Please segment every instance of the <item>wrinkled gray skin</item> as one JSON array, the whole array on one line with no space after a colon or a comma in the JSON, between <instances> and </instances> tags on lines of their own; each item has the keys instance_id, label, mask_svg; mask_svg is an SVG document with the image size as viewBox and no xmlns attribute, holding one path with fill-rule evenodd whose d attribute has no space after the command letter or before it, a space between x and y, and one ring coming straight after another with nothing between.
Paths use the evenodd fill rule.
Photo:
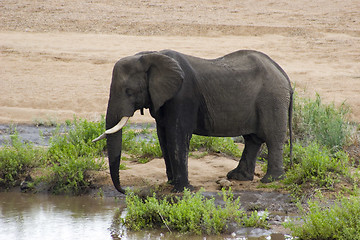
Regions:
<instances>
[{"instance_id":1,"label":"wrinkled gray skin","mask_svg":"<svg viewBox=\"0 0 360 240\"><path fill-rule=\"evenodd\" d=\"M124 116L131 117L137 109L149 108L151 115L156 120L157 132L166 165L166 171L169 183L173 185L175 191L181 191L186 187L192 189L188 179L188 160L189 144L192 134L207 136L230 137L243 135L245 142L245 148L238 166L227 174L228 179L247 180L252 180L254 175L256 158L262 143L266 142L268 149L268 163L267 172L261 181L265 183L281 178L284 172L282 156L288 121L291 130L292 97L293 91L289 80L285 72L271 59L266 55L259 52L246 50L238 51L216 59L207 60L168 50L158 52L143 52L119 60L114 66L106 119L106 128L111 129ZM111 177L115 187L119 192L124 192L120 185L119 172L122 138L120 131L114 134L107 135L107 145Z\"/></svg>"}]
</instances>

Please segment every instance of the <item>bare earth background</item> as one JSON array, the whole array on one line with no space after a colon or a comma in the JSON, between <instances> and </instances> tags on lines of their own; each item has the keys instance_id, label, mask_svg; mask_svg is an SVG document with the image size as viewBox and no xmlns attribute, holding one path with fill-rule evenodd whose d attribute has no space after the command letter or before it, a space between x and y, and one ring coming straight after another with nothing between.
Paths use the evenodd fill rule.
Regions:
<instances>
[{"instance_id":1,"label":"bare earth background","mask_svg":"<svg viewBox=\"0 0 360 240\"><path fill-rule=\"evenodd\" d=\"M243 0L214 1L210 0L137 0L131 1L91 0L37 0L1 0L0 7L0 123L32 123L36 121L61 121L72 119L74 115L94 120L105 114L113 64L120 58L146 50L171 49L204 58L215 58L240 49L252 49L264 52L278 62L288 74L299 94L313 97L317 91L325 102L346 103L352 108L351 121L360 122L360 0L318 0L273 0L265 1ZM198 160L189 159L190 180L196 187L205 186L209 191L218 188L216 181L237 165L234 160L212 155ZM143 177L141 181L156 182L165 182L165 170L162 160L157 159L146 165L135 165L129 170L123 171L122 178L126 184L134 183L134 178ZM131 122L147 122L154 121L148 116L142 117L137 114ZM235 187L243 190L244 184L238 182ZM256 179L249 185L258 183Z\"/></svg>"}]
</instances>

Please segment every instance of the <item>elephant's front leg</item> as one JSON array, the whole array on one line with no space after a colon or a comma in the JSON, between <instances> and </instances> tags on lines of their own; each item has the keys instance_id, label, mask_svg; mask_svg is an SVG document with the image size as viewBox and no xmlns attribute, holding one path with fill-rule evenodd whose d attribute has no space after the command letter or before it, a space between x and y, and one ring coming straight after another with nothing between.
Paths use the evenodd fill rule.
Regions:
<instances>
[{"instance_id":1,"label":"elephant's front leg","mask_svg":"<svg viewBox=\"0 0 360 240\"><path fill-rule=\"evenodd\" d=\"M256 136L246 135L244 136L245 142L245 147L243 152L239 163L238 166L227 174L227 178L229 179L233 179L243 181L249 181L253 180L257 155L260 149L262 142L258 139L256 139Z\"/></svg>"},{"instance_id":2,"label":"elephant's front leg","mask_svg":"<svg viewBox=\"0 0 360 240\"><path fill-rule=\"evenodd\" d=\"M170 127L170 128L166 133L166 144L170 162L172 175L173 176L172 181L173 186L174 184L174 191L179 191L177 192L183 191L185 187L191 190L194 188L189 184L188 175L188 159L189 147L190 141L192 134L180 127L176 127L175 128Z\"/></svg>"},{"instance_id":3,"label":"elephant's front leg","mask_svg":"<svg viewBox=\"0 0 360 240\"><path fill-rule=\"evenodd\" d=\"M166 137L166 132L165 128L157 124L157 133L160 145L163 155L165 161L167 178L168 178L168 183L173 184L173 174L171 166L171 161L168 153Z\"/></svg>"}]
</instances>

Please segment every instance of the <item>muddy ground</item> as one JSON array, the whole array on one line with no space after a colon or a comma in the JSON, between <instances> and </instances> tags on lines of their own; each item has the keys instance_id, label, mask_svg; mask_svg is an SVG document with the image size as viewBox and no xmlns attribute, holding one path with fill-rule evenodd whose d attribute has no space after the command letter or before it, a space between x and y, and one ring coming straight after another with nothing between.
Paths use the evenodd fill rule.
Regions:
<instances>
[{"instance_id":1,"label":"muddy ground","mask_svg":"<svg viewBox=\"0 0 360 240\"><path fill-rule=\"evenodd\" d=\"M117 1L59 0L39 1L25 0L21 1L3 0L0 4L0 83L1 87L0 102L0 123L7 123L62 122L67 119L71 119L74 115L97 121L106 110L112 67L119 58L147 50L171 49L205 58L215 58L240 49L252 49L264 52L278 62L288 74L299 95L314 97L315 93L319 93L325 102L339 105L345 102L352 110L350 121L360 122L360 0L319 1L301 0L239 1L235 0L223 1L202 0L198 1L183 0ZM199 159L189 158L189 175L191 183L197 188L204 187L206 191L214 191L219 188L218 180L225 178L227 172L237 166L237 161L218 155L210 155ZM166 181L163 159L156 159L145 165L129 164L130 169L121 172L122 181L124 185L160 184ZM253 182L233 182L233 188L243 191L256 191L262 174L261 169L257 168L257 174ZM137 113L132 119L133 123L153 122L148 113L143 117ZM110 177L106 173L101 176L97 176L110 186Z\"/></svg>"}]
</instances>

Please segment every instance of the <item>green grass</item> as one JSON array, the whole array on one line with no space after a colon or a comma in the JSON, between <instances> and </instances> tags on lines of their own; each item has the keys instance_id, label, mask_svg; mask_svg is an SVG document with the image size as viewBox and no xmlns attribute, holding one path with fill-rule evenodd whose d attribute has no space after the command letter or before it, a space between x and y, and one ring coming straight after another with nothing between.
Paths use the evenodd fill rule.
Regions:
<instances>
[{"instance_id":1,"label":"green grass","mask_svg":"<svg viewBox=\"0 0 360 240\"><path fill-rule=\"evenodd\" d=\"M209 152L222 153L233 157L240 158L242 153L242 152L235 143L233 139L232 138L214 137L207 137L195 135L193 135L190 144L190 151L195 151L200 150Z\"/></svg>"},{"instance_id":2,"label":"green grass","mask_svg":"<svg viewBox=\"0 0 360 240\"><path fill-rule=\"evenodd\" d=\"M299 220L294 220L283 225L292 231L292 236L307 240L316 239L334 239L353 240L360 239L360 201L359 197L340 197L334 204L329 206L326 199L322 201L317 201L313 200L308 202L308 210L306 210L300 205L298 205L302 213L301 222L299 225Z\"/></svg>"},{"instance_id":3,"label":"green grass","mask_svg":"<svg viewBox=\"0 0 360 240\"><path fill-rule=\"evenodd\" d=\"M22 143L19 137L17 131L10 137L10 141L0 150L0 186L4 188L12 187L20 183L19 181L21 177L27 173L30 169L38 167L45 164L46 158L46 150L43 148L34 147L31 143Z\"/></svg>"},{"instance_id":4,"label":"green grass","mask_svg":"<svg viewBox=\"0 0 360 240\"><path fill-rule=\"evenodd\" d=\"M91 141L102 133L105 126L104 118L99 122L89 122L84 119L78 119L76 118L72 121L67 121L67 131L60 133L59 126L55 134L50 140L50 146L47 153L48 157L48 163L49 173L45 180L49 185L50 191L56 194L62 194L62 193L78 195L88 191L91 184L87 172L91 170L101 170L104 166L104 161L106 141L99 141L93 144Z\"/></svg>"},{"instance_id":5,"label":"green grass","mask_svg":"<svg viewBox=\"0 0 360 240\"><path fill-rule=\"evenodd\" d=\"M318 142L320 145L325 146L334 151L341 150L342 148L348 142L350 135L350 126L347 117L350 108L344 104L338 107L333 104L323 104L319 95L317 94L315 99L307 98L300 98L295 95L293 118L293 129L295 137L300 141L308 143L314 141Z\"/></svg>"},{"instance_id":6,"label":"green grass","mask_svg":"<svg viewBox=\"0 0 360 240\"><path fill-rule=\"evenodd\" d=\"M143 199L132 192L128 192L126 197L127 211L126 217L123 218L122 221L126 227L132 230L137 231L144 229L163 228L169 231L176 231L184 233L207 234L218 234L226 232L229 224L233 222L238 224L239 226L268 228L266 218L268 214L260 215L255 211L248 217L246 213L240 209L240 205L239 198L234 199L232 192L223 190L221 195L225 205L215 205L215 198L206 198L202 195L202 191L195 193L185 190L182 197L177 196L171 199L167 198L159 199L155 193L150 197Z\"/></svg>"},{"instance_id":7,"label":"green grass","mask_svg":"<svg viewBox=\"0 0 360 240\"><path fill-rule=\"evenodd\" d=\"M48 186L50 191L57 194L63 193L80 194L88 190L91 184L90 179L87 173L90 170L99 170L103 168L105 162L101 159L105 157L104 150L106 144L104 141L97 143L91 143L91 140L103 132L104 124L104 120L97 123L88 122L87 120L75 119L72 121L67 122L68 131L60 133L60 125L51 139L49 148L41 147L36 147L29 143L23 143L17 133L11 136L11 140L0 149L0 186L4 188L9 188L20 184L20 180L34 168L40 168L45 169L46 176L42 176L34 182L45 181Z\"/></svg>"},{"instance_id":8,"label":"green grass","mask_svg":"<svg viewBox=\"0 0 360 240\"><path fill-rule=\"evenodd\" d=\"M330 190L334 189L335 184L338 183L345 178L351 179L350 166L351 164L346 153L342 151L333 152L325 146L321 147L317 142L304 147L299 143L295 143L293 147L293 166L291 169L290 166L289 158L285 156L285 166L288 168L285 179L282 181L285 185L287 189L291 191L294 197L299 197L305 193L303 191L317 189ZM290 150L288 146L285 150L285 155Z\"/></svg>"},{"instance_id":9,"label":"green grass","mask_svg":"<svg viewBox=\"0 0 360 240\"><path fill-rule=\"evenodd\" d=\"M139 131L132 129L127 125L123 130L122 150L133 156L133 159L137 159L141 163L145 163L154 158L162 157L162 153L160 145L157 137L155 133L149 129L149 125L143 129Z\"/></svg>"},{"instance_id":10,"label":"green grass","mask_svg":"<svg viewBox=\"0 0 360 240\"><path fill-rule=\"evenodd\" d=\"M85 157L81 157L79 158L69 158L63 159L53 164L49 167L50 173L45 179L49 185L49 189L52 193L57 194L70 194L79 195L85 193L91 188L90 176L86 173L90 170L99 170L103 169L104 161L97 161L93 158Z\"/></svg>"},{"instance_id":11,"label":"green grass","mask_svg":"<svg viewBox=\"0 0 360 240\"><path fill-rule=\"evenodd\" d=\"M295 142L294 147L293 159L294 163L294 168L287 171L288 175L286 181L296 183L302 183L306 181L313 181L317 185L321 187L330 187L332 186L337 175L345 175L349 173L350 162L346 153L342 151L340 151L333 153L325 146L321 147L318 143L313 143L305 147Z\"/></svg>"},{"instance_id":12,"label":"green grass","mask_svg":"<svg viewBox=\"0 0 360 240\"><path fill-rule=\"evenodd\" d=\"M61 159L77 159L75 158L90 156L88 157L104 156L104 152L106 145L106 141L100 141L93 143L92 142L93 139L102 134L105 128L105 122L104 118L98 122L90 122L85 119L78 119L76 118L72 121L66 121L67 129L65 132L60 131L61 126L58 126L53 137L50 140L50 146L48 152L48 157L53 161L59 161Z\"/></svg>"}]
</instances>

